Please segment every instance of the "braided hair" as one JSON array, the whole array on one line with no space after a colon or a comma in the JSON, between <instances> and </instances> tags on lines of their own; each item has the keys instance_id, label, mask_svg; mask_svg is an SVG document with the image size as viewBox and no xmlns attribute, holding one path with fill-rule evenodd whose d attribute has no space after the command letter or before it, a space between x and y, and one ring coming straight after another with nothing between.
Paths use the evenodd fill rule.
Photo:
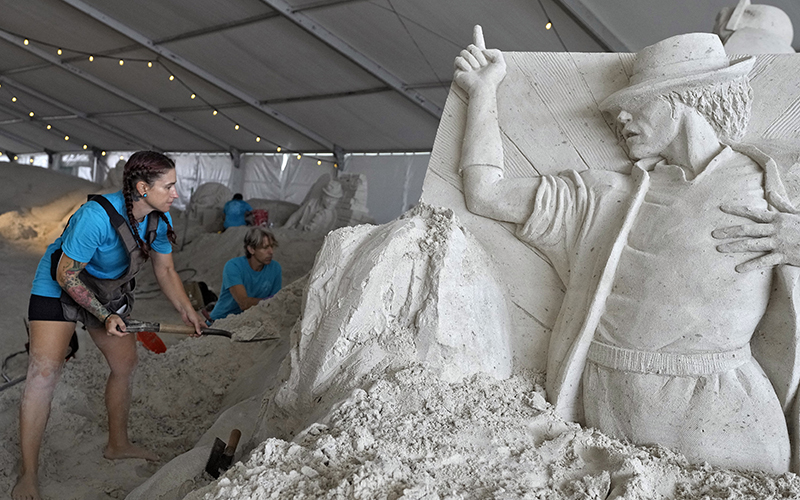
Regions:
<instances>
[{"instance_id":1,"label":"braided hair","mask_svg":"<svg viewBox=\"0 0 800 500\"><path fill-rule=\"evenodd\" d=\"M122 188L128 218L135 238L146 259L148 258L150 249L148 243L141 239L138 228L139 224L133 215L133 202L142 198L136 188L136 183L143 181L150 186L167 171L175 168L174 162L166 156L160 153L152 151L140 151L132 154L124 166ZM160 216L167 226L167 235L170 242L175 244L177 240L176 234L169 222L165 214L161 213Z\"/></svg>"}]
</instances>

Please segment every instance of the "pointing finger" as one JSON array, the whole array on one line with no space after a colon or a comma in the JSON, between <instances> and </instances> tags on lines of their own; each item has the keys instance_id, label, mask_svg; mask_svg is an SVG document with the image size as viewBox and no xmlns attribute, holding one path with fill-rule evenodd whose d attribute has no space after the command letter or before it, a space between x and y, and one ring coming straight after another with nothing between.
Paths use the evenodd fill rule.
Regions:
<instances>
[{"instance_id":1,"label":"pointing finger","mask_svg":"<svg viewBox=\"0 0 800 500\"><path fill-rule=\"evenodd\" d=\"M479 25L475 25L474 28L473 35L474 45L481 49L485 49L486 47L483 34L482 27Z\"/></svg>"}]
</instances>

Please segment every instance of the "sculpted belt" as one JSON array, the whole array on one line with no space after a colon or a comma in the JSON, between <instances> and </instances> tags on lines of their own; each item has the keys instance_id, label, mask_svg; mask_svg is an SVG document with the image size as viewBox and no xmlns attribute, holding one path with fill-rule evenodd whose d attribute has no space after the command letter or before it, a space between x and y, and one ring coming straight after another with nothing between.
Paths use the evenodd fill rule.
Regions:
<instances>
[{"instance_id":1,"label":"sculpted belt","mask_svg":"<svg viewBox=\"0 0 800 500\"><path fill-rule=\"evenodd\" d=\"M737 368L747 362L752 357L749 343L735 350L722 352L682 354L634 350L617 347L593 341L589 347L588 356L589 360L599 365L616 370L646 374L653 374L677 376L691 376L706 375L728 371Z\"/></svg>"}]
</instances>

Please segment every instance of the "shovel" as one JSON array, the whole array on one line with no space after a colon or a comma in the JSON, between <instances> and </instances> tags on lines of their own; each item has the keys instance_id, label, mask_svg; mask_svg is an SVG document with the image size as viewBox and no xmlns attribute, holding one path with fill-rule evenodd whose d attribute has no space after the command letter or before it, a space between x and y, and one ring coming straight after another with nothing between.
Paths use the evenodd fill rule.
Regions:
<instances>
[{"instance_id":1,"label":"shovel","mask_svg":"<svg viewBox=\"0 0 800 500\"><path fill-rule=\"evenodd\" d=\"M158 332L190 335L196 333L193 326L173 324L166 324L128 319L126 322L126 332L135 333L138 340L149 350L156 353L161 353L166 352L167 348L163 341L157 334ZM216 335L231 338L233 333L225 330L212 328L205 328L201 331L203 335Z\"/></svg>"},{"instance_id":2,"label":"shovel","mask_svg":"<svg viewBox=\"0 0 800 500\"><path fill-rule=\"evenodd\" d=\"M153 352L158 353L166 352L167 347L157 333L167 333L191 335L195 333L194 327L180 324L166 324L154 322L147 322L131 319L126 319L126 331L137 335L137 340L141 341L145 348ZM204 327L202 330L202 335L223 336L223 337L232 338L232 332L225 330L216 328ZM265 340L276 339L279 337L268 337L253 340Z\"/></svg>"}]
</instances>

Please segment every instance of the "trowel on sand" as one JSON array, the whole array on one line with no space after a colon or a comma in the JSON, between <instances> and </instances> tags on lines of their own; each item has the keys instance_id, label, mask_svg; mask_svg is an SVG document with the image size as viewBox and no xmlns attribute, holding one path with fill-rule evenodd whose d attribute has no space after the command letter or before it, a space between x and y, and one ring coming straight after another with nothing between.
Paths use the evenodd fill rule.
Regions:
<instances>
[{"instance_id":1,"label":"trowel on sand","mask_svg":"<svg viewBox=\"0 0 800 500\"><path fill-rule=\"evenodd\" d=\"M232 429L227 445L220 439L216 437L206 466L204 470L216 480L221 473L227 470L231 466L233 457L241 437L241 431L238 429Z\"/></svg>"}]
</instances>

